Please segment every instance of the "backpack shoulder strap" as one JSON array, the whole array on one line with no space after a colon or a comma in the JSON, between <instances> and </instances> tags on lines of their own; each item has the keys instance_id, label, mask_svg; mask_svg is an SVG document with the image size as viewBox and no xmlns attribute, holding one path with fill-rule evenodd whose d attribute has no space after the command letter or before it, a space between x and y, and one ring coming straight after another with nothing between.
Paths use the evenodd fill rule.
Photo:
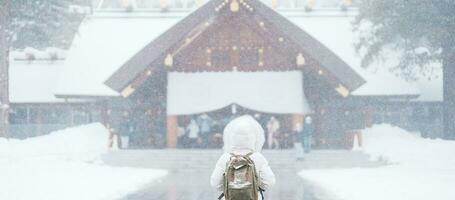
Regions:
<instances>
[{"instance_id":1,"label":"backpack shoulder strap","mask_svg":"<svg viewBox=\"0 0 455 200\"><path fill-rule=\"evenodd\" d=\"M250 152L247 154L242 156L241 154L237 155L238 154L230 153L231 158L232 157L249 157L255 152L250 151L252 152Z\"/></svg>"},{"instance_id":2,"label":"backpack shoulder strap","mask_svg":"<svg viewBox=\"0 0 455 200\"><path fill-rule=\"evenodd\" d=\"M254 162L251 158L250 156L254 153L252 152L249 153L243 156L242 157L247 160L252 164L254 164Z\"/></svg>"},{"instance_id":3,"label":"backpack shoulder strap","mask_svg":"<svg viewBox=\"0 0 455 200\"><path fill-rule=\"evenodd\" d=\"M259 187L259 191L261 195L261 199L264 200L264 194L265 190Z\"/></svg>"}]
</instances>

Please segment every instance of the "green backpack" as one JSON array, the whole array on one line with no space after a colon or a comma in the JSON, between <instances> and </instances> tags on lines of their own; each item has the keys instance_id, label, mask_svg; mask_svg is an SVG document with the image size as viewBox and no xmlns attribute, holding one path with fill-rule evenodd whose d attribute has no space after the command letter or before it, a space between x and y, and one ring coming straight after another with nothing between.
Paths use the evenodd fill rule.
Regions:
<instances>
[{"instance_id":1,"label":"green backpack","mask_svg":"<svg viewBox=\"0 0 455 200\"><path fill-rule=\"evenodd\" d=\"M258 200L258 192L264 191L260 189L259 184L258 178L253 160L249 157L253 154L249 153L246 155L239 155L231 154L231 158L227 164L226 171L224 174L224 193L218 198L220 199L224 196L226 200Z\"/></svg>"}]
</instances>

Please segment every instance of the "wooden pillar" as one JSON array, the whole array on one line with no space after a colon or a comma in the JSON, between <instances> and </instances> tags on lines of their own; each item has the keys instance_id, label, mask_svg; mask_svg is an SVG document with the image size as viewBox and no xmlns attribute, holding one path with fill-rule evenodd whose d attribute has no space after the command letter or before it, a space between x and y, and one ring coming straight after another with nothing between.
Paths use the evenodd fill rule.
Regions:
<instances>
[{"instance_id":1,"label":"wooden pillar","mask_svg":"<svg viewBox=\"0 0 455 200\"><path fill-rule=\"evenodd\" d=\"M177 146L177 134L178 120L177 116L173 115L168 115L167 118L167 147L170 148L176 148Z\"/></svg>"},{"instance_id":2,"label":"wooden pillar","mask_svg":"<svg viewBox=\"0 0 455 200\"><path fill-rule=\"evenodd\" d=\"M314 138L316 146L320 146L324 144L325 142L324 134L325 134L324 126L326 122L325 121L325 116L324 118L325 111L326 110L322 107L318 105L315 110L314 117L315 118L314 121L315 129Z\"/></svg>"},{"instance_id":3,"label":"wooden pillar","mask_svg":"<svg viewBox=\"0 0 455 200\"><path fill-rule=\"evenodd\" d=\"M35 136L38 136L42 134L42 129L43 119L42 108L38 106L37 109L37 116L36 123L37 127L36 131Z\"/></svg>"},{"instance_id":4,"label":"wooden pillar","mask_svg":"<svg viewBox=\"0 0 455 200\"><path fill-rule=\"evenodd\" d=\"M101 111L101 117L102 123L106 128L110 129L109 120L109 114L107 102L103 101L100 106L99 108Z\"/></svg>"},{"instance_id":5,"label":"wooden pillar","mask_svg":"<svg viewBox=\"0 0 455 200\"><path fill-rule=\"evenodd\" d=\"M74 113L75 115L74 110L75 108L72 106L71 105L69 110L70 120L69 118L70 122L69 122L71 126L74 126L75 125L74 120L75 122L74 117Z\"/></svg>"},{"instance_id":6,"label":"wooden pillar","mask_svg":"<svg viewBox=\"0 0 455 200\"><path fill-rule=\"evenodd\" d=\"M374 116L374 112L375 112L373 107L369 106L369 108L368 106L364 112L364 120L365 128L370 128L373 124L374 118L373 120Z\"/></svg>"}]
</instances>

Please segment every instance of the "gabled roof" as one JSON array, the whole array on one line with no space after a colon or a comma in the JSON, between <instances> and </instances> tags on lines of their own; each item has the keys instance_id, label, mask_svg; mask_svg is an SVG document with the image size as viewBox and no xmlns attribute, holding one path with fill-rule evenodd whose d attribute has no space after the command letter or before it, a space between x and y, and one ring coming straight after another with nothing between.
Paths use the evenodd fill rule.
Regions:
<instances>
[{"instance_id":1,"label":"gabled roof","mask_svg":"<svg viewBox=\"0 0 455 200\"><path fill-rule=\"evenodd\" d=\"M130 59L106 81L106 85L119 92L128 86L137 76L145 71L155 61L163 57L168 49L177 42L185 38L190 30L203 22L213 18L222 14L224 10L220 12L215 11L217 7L225 1L223 0L212 0L201 7L179 22L167 31L151 42ZM254 14L260 16L295 43L310 57L318 62L339 80L347 88L352 91L364 84L365 80L340 58L317 40L293 23L269 7L257 0L249 0L248 3L254 10Z\"/></svg>"},{"instance_id":2,"label":"gabled roof","mask_svg":"<svg viewBox=\"0 0 455 200\"><path fill-rule=\"evenodd\" d=\"M271 23L285 34L292 40L298 44L310 57L316 60L324 67L341 81L351 91L356 89L365 83L365 80L356 72L348 64L322 43L307 32L285 17L275 11L258 0L252 0L248 2L257 10L259 15Z\"/></svg>"},{"instance_id":3,"label":"gabled roof","mask_svg":"<svg viewBox=\"0 0 455 200\"><path fill-rule=\"evenodd\" d=\"M81 25L64 62L61 67L62 71L58 76L60 80L55 81L57 90L53 90L58 96L80 98L111 96L121 96L118 92L105 85L104 82L134 55L165 32L175 24L188 16L188 12L101 12L97 11L91 16L87 17ZM346 63L355 71L362 76L366 83L350 94L354 96L399 96L420 95L417 101L425 101L438 102L442 101L442 79L441 75L430 80L422 78L414 84L410 84L387 71L388 68L393 67L393 63L373 62L370 69L386 69L382 72L375 72L378 70L366 70L361 67L361 57L357 55L353 44L356 40L355 34L352 30L352 21L356 15L355 11L342 12L338 10L316 10L311 12L297 11L279 11L282 15L321 43ZM393 51L384 56L388 60Z\"/></svg>"}]
</instances>

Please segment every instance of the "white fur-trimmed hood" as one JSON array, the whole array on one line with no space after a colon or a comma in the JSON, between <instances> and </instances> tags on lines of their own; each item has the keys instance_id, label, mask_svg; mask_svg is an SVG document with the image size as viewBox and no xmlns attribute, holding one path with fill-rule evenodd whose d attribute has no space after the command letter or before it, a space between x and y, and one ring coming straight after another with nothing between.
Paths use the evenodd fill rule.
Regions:
<instances>
[{"instance_id":1,"label":"white fur-trimmed hood","mask_svg":"<svg viewBox=\"0 0 455 200\"><path fill-rule=\"evenodd\" d=\"M255 152L259 152L261 151L265 141L264 131L262 127L252 116L248 115L244 115L234 119L226 126L223 133L224 147L224 151L228 153L235 151L243 151L247 150Z\"/></svg>"}]
</instances>

